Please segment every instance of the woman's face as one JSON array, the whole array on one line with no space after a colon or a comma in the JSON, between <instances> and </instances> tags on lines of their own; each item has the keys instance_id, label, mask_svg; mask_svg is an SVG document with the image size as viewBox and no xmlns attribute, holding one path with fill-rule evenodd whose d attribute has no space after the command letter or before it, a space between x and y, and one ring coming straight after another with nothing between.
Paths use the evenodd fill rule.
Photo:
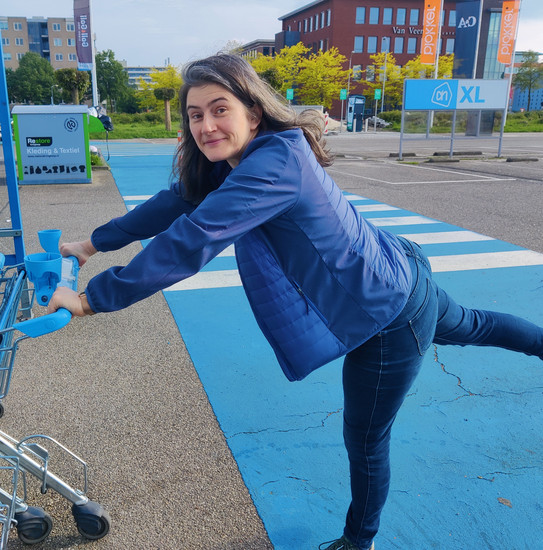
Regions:
<instances>
[{"instance_id":1,"label":"woman's face","mask_svg":"<svg viewBox=\"0 0 543 550\"><path fill-rule=\"evenodd\" d=\"M248 145L257 134L261 118L259 112L250 112L238 98L221 86L214 84L209 84L190 88L187 95L187 111L191 133L200 151L212 162L225 160L233 167L237 166L243 153Z\"/></svg>"}]
</instances>

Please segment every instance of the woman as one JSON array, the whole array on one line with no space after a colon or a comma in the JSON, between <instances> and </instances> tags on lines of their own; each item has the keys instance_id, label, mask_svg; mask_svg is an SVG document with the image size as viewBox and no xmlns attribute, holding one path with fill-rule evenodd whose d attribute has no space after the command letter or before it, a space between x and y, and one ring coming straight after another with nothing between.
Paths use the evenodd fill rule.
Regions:
<instances>
[{"instance_id":1,"label":"woman","mask_svg":"<svg viewBox=\"0 0 543 550\"><path fill-rule=\"evenodd\" d=\"M77 256L82 266L93 253L119 249L133 241L155 237L127 266L116 266L94 277L80 296L62 287L56 291L48 308L52 311L64 306L78 316L121 309L196 273L232 242L236 244L236 257L243 284L258 324L276 353L277 359L289 380L300 380L322 365L344 354L344 438L350 465L352 501L348 511L343 536L320 546L329 550L372 548L389 485L389 443L391 426L431 343L497 346L543 357L543 329L510 315L461 308L433 282L429 263L418 245L377 228L359 216L323 168L332 161L321 140L323 127L316 113L298 118L239 56L221 55L188 64L184 71L180 100L185 134L176 156L175 173L179 181L127 214L96 229L87 241L62 245L62 254Z\"/></svg>"}]
</instances>

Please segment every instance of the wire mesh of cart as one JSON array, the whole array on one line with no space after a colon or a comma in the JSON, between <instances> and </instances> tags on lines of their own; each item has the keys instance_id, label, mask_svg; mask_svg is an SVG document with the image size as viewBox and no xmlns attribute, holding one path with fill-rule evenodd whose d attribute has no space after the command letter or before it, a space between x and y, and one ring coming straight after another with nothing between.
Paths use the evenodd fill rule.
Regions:
<instances>
[{"instance_id":1,"label":"wire mesh of cart","mask_svg":"<svg viewBox=\"0 0 543 550\"><path fill-rule=\"evenodd\" d=\"M49 436L39 434L26 436L19 441L0 430L0 550L6 549L10 528L15 526L19 537L24 543L31 544L43 541L52 530L52 519L42 508L27 505L27 476L38 479L42 494L52 489L72 503L72 511L78 531L87 539L95 540L103 537L109 532L110 522L109 515L103 506L87 498L87 464L74 453ZM60 329L70 321L72 315L66 309L60 309L54 313L17 322L22 295L27 289L27 279L33 283L32 300L41 305L47 305L57 286L66 286L75 290L77 285L78 261L74 258L63 258L58 251L60 230L46 230L39 232L40 243L46 252L26 256L24 265L2 270L2 292L0 308L0 370L2 397L7 394L17 350L20 342L28 338L35 338ZM52 471L50 465L51 457L59 453L67 457L80 473L79 478L83 479L83 488L76 488ZM7 472L8 480L1 476Z\"/></svg>"},{"instance_id":2,"label":"wire mesh of cart","mask_svg":"<svg viewBox=\"0 0 543 550\"><path fill-rule=\"evenodd\" d=\"M29 290L26 284L26 271L19 266L11 266L6 268L0 267L0 376L0 400L6 396L9 390L17 343L14 343L14 332L13 327L18 316L21 312L20 307L22 293ZM4 413L4 405L0 402L0 418ZM0 254L0 264L2 267L4 258Z\"/></svg>"}]
</instances>

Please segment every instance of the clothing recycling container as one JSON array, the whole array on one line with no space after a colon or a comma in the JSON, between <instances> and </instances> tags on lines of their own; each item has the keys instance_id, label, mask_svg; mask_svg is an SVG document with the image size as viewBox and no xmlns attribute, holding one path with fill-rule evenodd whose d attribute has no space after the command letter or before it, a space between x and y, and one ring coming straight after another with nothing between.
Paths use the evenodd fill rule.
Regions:
<instances>
[{"instance_id":1,"label":"clothing recycling container","mask_svg":"<svg viewBox=\"0 0 543 550\"><path fill-rule=\"evenodd\" d=\"M19 184L91 183L91 166L89 144L89 112L87 106L71 105L55 105L33 106L19 105L13 107L12 112L16 145L17 165Z\"/></svg>"}]
</instances>

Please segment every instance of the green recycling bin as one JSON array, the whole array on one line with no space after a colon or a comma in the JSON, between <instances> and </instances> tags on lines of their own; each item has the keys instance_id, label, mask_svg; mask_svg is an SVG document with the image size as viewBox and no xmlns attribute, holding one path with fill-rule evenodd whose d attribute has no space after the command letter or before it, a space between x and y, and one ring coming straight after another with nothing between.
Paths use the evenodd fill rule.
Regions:
<instances>
[{"instance_id":1,"label":"green recycling bin","mask_svg":"<svg viewBox=\"0 0 543 550\"><path fill-rule=\"evenodd\" d=\"M89 111L87 106L71 105L55 105L33 106L19 105L12 108L16 149L18 178L20 184L46 184L91 183L91 166L89 144Z\"/></svg>"}]
</instances>

